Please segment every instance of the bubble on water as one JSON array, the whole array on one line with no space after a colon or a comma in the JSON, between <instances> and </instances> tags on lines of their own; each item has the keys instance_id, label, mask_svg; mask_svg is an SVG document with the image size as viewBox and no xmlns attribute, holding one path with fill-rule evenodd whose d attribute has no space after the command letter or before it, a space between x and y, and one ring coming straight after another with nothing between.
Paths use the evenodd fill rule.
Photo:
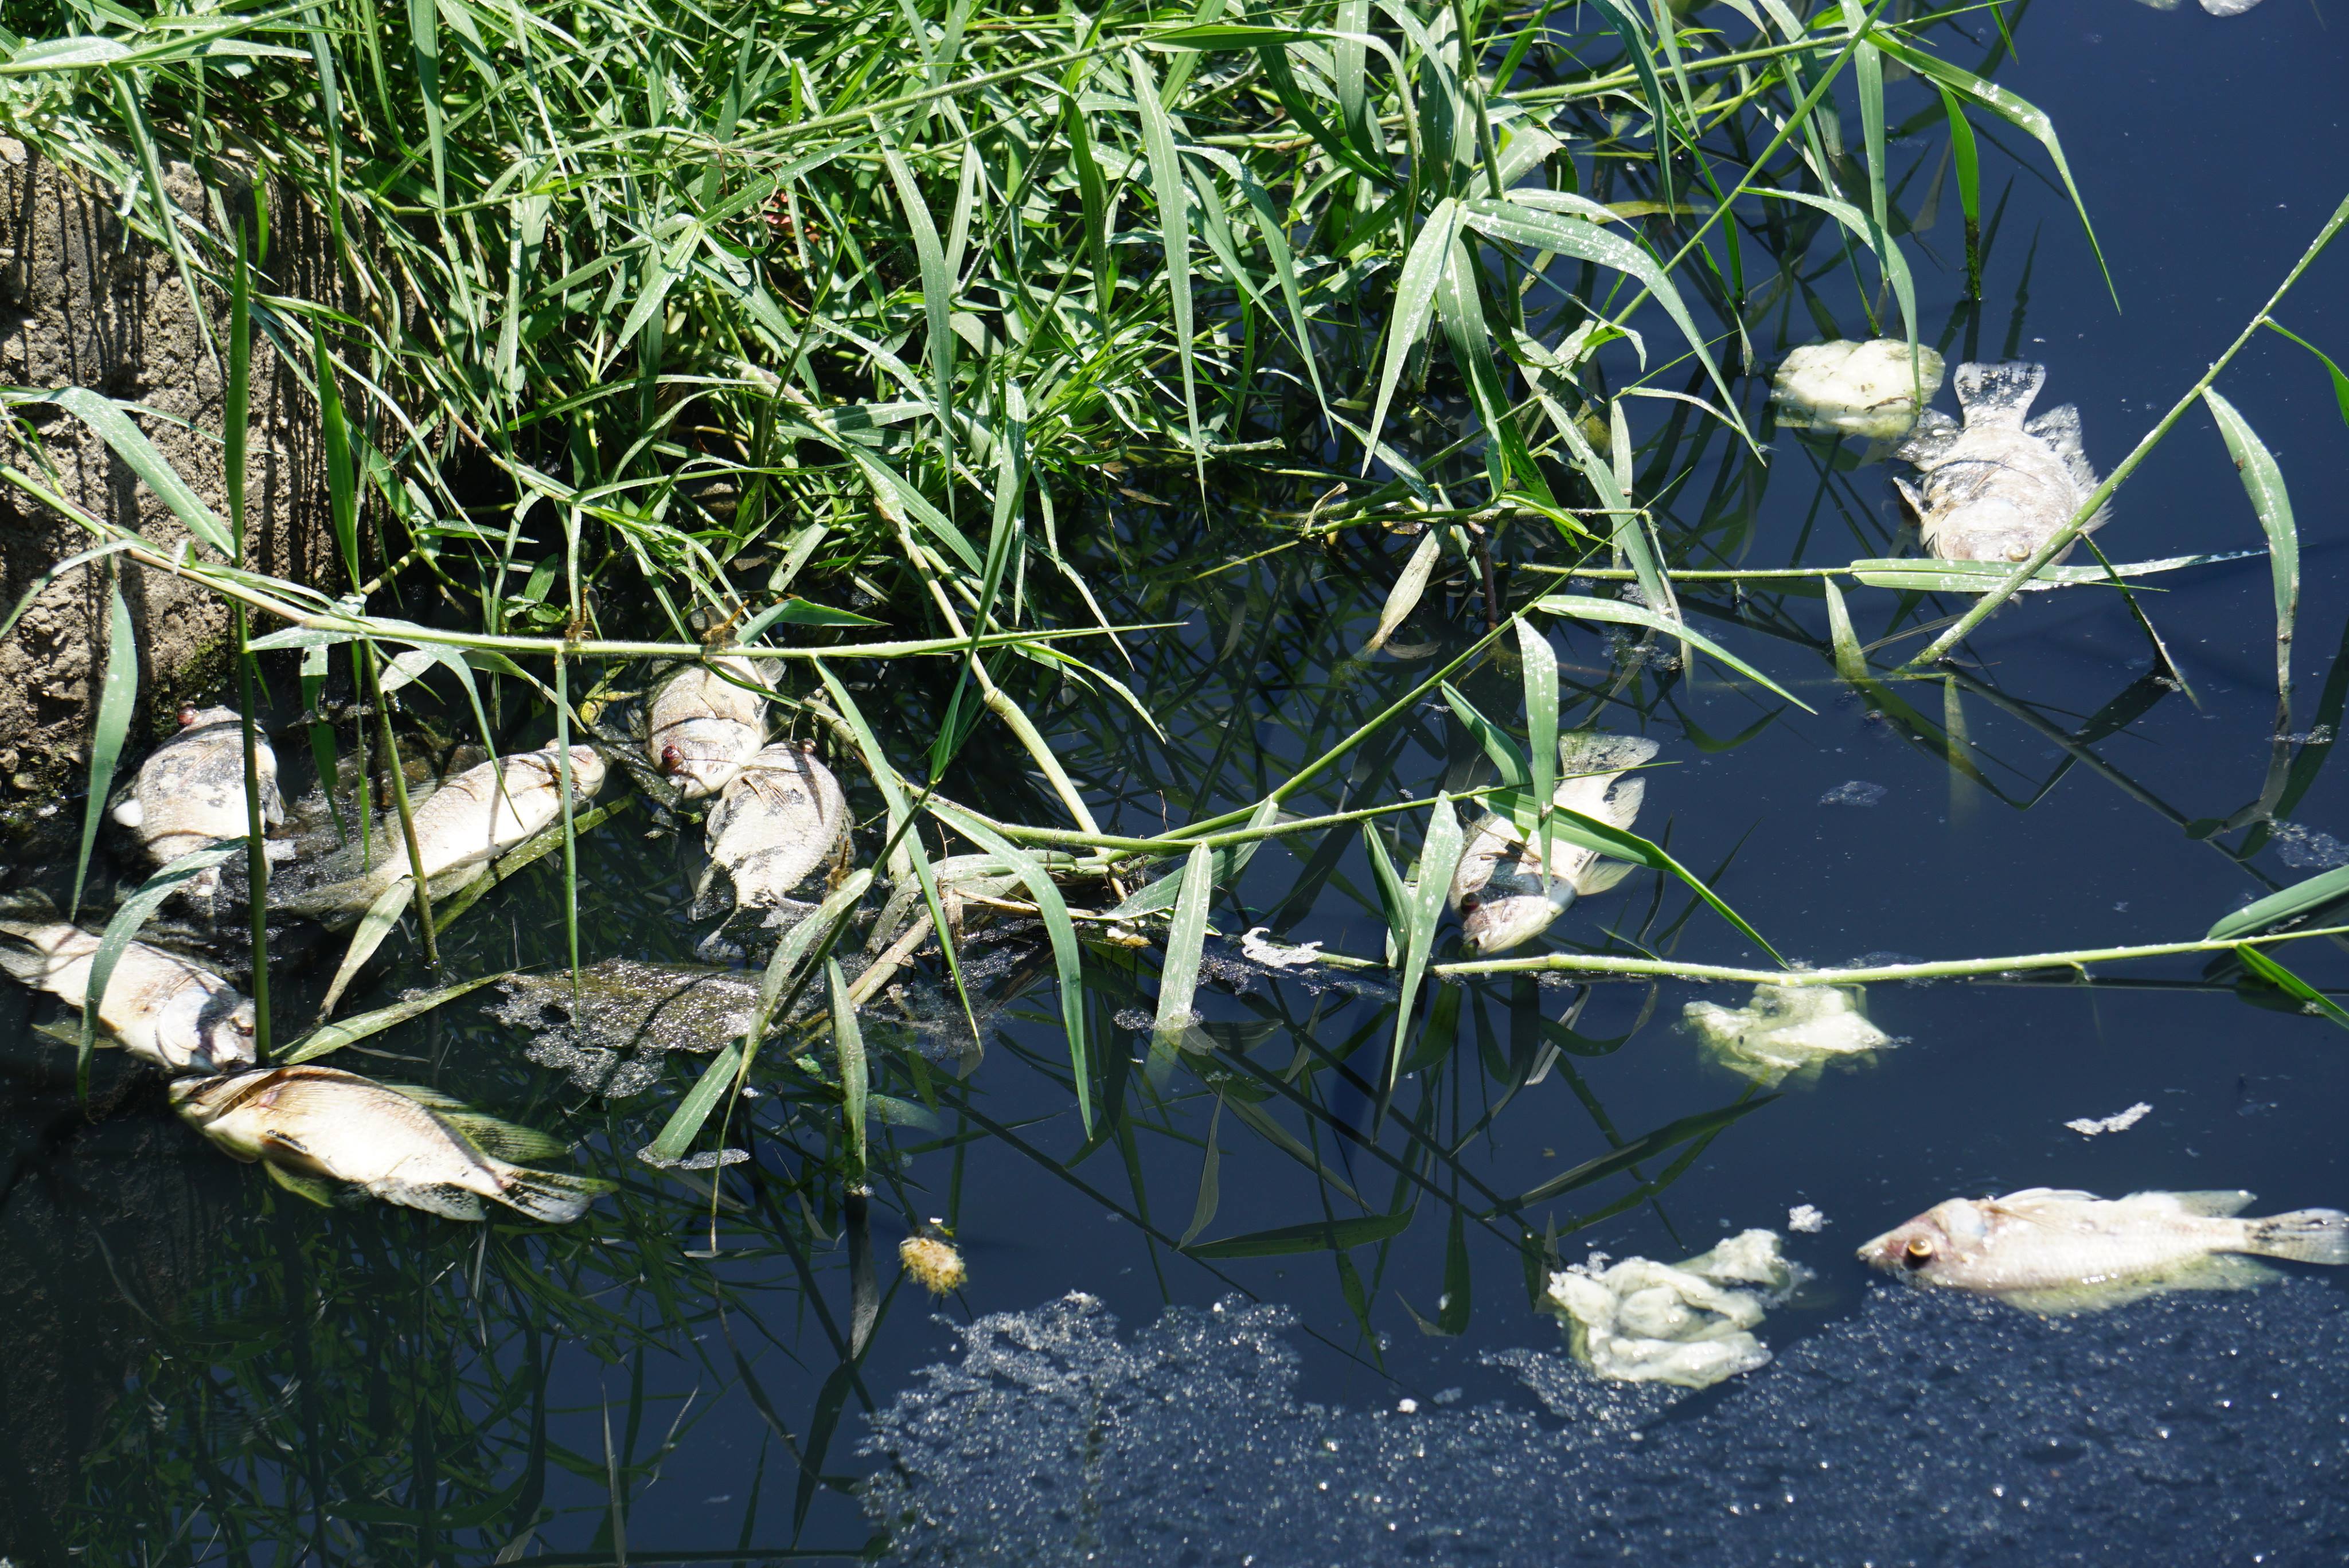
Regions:
<instances>
[{"instance_id":1,"label":"bubble on water","mask_svg":"<svg viewBox=\"0 0 2349 1568\"><path fill-rule=\"evenodd\" d=\"M1874 807L1883 799L1888 792L1886 787L1870 781L1853 779L1827 790L1819 797L1818 804L1823 807L1850 806L1860 807Z\"/></svg>"},{"instance_id":2,"label":"bubble on water","mask_svg":"<svg viewBox=\"0 0 2349 1568\"><path fill-rule=\"evenodd\" d=\"M2349 846L2332 835L2289 821L2278 821L2271 824L2271 838L2286 866L2304 870L2327 870L2349 864Z\"/></svg>"},{"instance_id":3,"label":"bubble on water","mask_svg":"<svg viewBox=\"0 0 2349 1568\"><path fill-rule=\"evenodd\" d=\"M879 1460L864 1497L902 1561L973 1564L1476 1563L1606 1560L1743 1565L1855 1563L2175 1561L2178 1541L2225 1539L2240 1556L2295 1563L2339 1562L2349 1511L2349 1303L2321 1284L2298 1278L2243 1295L2164 1298L2092 1316L2050 1320L1961 1295L1876 1287L1854 1316L1828 1325L1737 1384L1695 1398L1650 1385L1601 1385L1553 1350L1516 1349L1485 1357L1526 1385L1529 1399L1400 1411L1394 1397L1365 1388L1366 1410L1300 1401L1290 1313L1230 1297L1209 1310L1178 1308L1126 1339L1097 1301L1075 1295L1032 1313L987 1315L961 1329L965 1350L879 1413L864 1451Z\"/></svg>"}]
</instances>

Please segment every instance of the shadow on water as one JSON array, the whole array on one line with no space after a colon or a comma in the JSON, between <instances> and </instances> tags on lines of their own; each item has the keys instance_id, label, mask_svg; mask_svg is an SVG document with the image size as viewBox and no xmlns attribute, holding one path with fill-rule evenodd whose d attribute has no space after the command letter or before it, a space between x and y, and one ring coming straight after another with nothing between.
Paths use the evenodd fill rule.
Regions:
<instances>
[{"instance_id":1,"label":"shadow on water","mask_svg":"<svg viewBox=\"0 0 2349 1568\"><path fill-rule=\"evenodd\" d=\"M1899 1041L1871 1066L1761 1088L1700 1059L1681 1009L1744 988L1528 973L1457 977L1402 998L1384 945L1435 794L1501 782L1476 714L1524 748L1522 655L1508 642L1410 696L1533 596L1621 593L1637 567L1539 519L1455 518L1445 494L1482 482L1482 455L1429 457L1412 486L1443 531L1428 584L1377 651L1364 647L1424 523L1331 503L1329 432L1263 399L1254 415L1282 452L1198 508L1180 483L1068 537L1111 622L1180 624L1126 642L1118 675L1155 724L1102 680L1031 670L1023 691L1109 833L1140 835L1251 806L1332 751L1335 763L1279 802L1291 819L1412 807L1239 852L1209 906L1195 1021L1160 1037L1156 948L1109 913L1139 879L1069 887L1082 933L1092 1128L1082 1125L1046 935L1018 896L965 905L974 1036L934 954L905 970L866 1017L874 1152L859 1172L828 1047L790 1026L723 1134L728 1163L662 1171L637 1161L716 1043L645 1053L631 1094L603 1096L492 991L350 1047L352 1062L571 1138L622 1190L567 1232L303 1203L204 1148L139 1074L103 1075L85 1115L53 1043L9 1027L0 1304L18 1346L1 1377L0 1524L17 1560L156 1563L770 1562L899 1552L907 1562L1569 1561L2093 1561L2214 1532L2312 1563L2343 1553L2343 1305L2324 1283L2064 1322L1862 1287L1852 1244L1945 1195L2004 1186L2255 1187L2275 1209L2349 1194L2335 1113L2349 1071L2331 1026L2222 954L2096 975L1876 986L1869 1011ZM2245 560L2019 602L1930 682L1892 674L1965 600L1788 576L1678 583L1689 623L1766 671L1783 695L1649 631L1558 623L1559 722L1659 739L1640 826L1797 962L1971 956L2192 938L2245 901L2349 858L2319 827L2344 799L2328 760L2349 691L2336 539L2309 507L2300 691L2276 719L2264 562ZM2238 246L2158 257L2147 220L2099 207L2121 287L2169 302L2117 330L2060 192L2019 181L1985 207L1975 303L1944 188L1941 108L1909 86L1895 216L1923 254L1920 314L1951 356L2044 354L2105 464L2237 309L2177 303L2170 270L2246 266ZM1597 1385L1564 1363L1534 1305L1547 1272L1596 1248L1677 1258L1801 1203L1829 1223L1788 1249L1819 1277L1767 1330L1780 1360L1741 1387L1689 1400ZM1768 468L1702 410L1664 400L1620 464L1678 572L1796 571L1912 550L1880 464L1848 444L1775 432ZM632 810L581 841L581 957L690 963L698 837ZM1889 330L1832 227L1773 213L1744 239L1754 366L1818 335ZM1673 876L1644 871L1552 928L1555 951L1753 966L1766 958ZM2116 561L2249 547L2258 533L2212 441L2190 461L2164 454L2105 538ZM487 895L442 943L451 974L558 968L565 953L560 870L544 861ZM2042 13L2049 64L2013 63L2116 207L2143 177L2116 137L2142 102L2037 77L2085 50ZM2313 481L2344 450L2315 372L2280 346L2260 427ZM846 684L901 756L918 752L949 698L937 677L895 670ZM986 727L965 755L999 820L1058 820L1050 785ZM901 1240L942 1226L971 1270L940 1311L895 1261ZM1475 430L1471 404L1435 389L1398 418L1423 455ZM2273 6L2275 72L2305 85L2341 48ZM2150 70L2181 72L2185 17L2113 8ZM427 979L403 932L363 982L373 1006ZM2154 1111L2125 1137L2064 1129L2142 1100ZM333 944L283 994L289 1018L323 991ZM840 771L869 840L885 804L843 758ZM2304 945L2292 963L2318 986L2341 983L2339 958ZM1371 337L1333 346L1330 370L1371 377ZM1654 194L1608 163L1610 200ZM2338 307L2293 311L2342 338Z\"/></svg>"}]
</instances>

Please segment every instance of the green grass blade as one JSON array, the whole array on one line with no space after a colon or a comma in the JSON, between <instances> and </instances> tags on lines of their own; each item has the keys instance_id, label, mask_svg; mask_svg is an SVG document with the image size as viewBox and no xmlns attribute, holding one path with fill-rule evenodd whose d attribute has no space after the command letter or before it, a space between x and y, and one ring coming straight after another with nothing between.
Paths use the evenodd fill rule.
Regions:
<instances>
[{"instance_id":1,"label":"green grass blade","mask_svg":"<svg viewBox=\"0 0 2349 1568\"><path fill-rule=\"evenodd\" d=\"M1383 1077L1383 1096L1392 1095L1416 1014L1415 1001L1433 952L1436 933L1463 848L1463 833L1449 794L1439 794L1434 803L1418 865L1417 880L1404 905L1408 923L1403 934L1403 962L1397 1005L1395 1033Z\"/></svg>"},{"instance_id":2,"label":"green grass blade","mask_svg":"<svg viewBox=\"0 0 2349 1568\"><path fill-rule=\"evenodd\" d=\"M1751 665L1710 639L1651 609L1624 602L1576 594L1557 594L1536 601L1531 608L1548 614L1572 616L1585 620L1638 625L1686 640L1806 712L1816 712Z\"/></svg>"},{"instance_id":3,"label":"green grass blade","mask_svg":"<svg viewBox=\"0 0 2349 1568\"><path fill-rule=\"evenodd\" d=\"M1530 764L1526 754L1506 731L1490 720L1448 681L1440 689L1452 711L1473 734L1498 772L1503 785L1518 789L1529 789L1535 776L1534 766ZM1556 753L1552 750L1549 774L1555 779ZM1537 789L1533 792L1537 799L1547 799L1549 794ZM1556 715L1553 710L1552 726L1554 737Z\"/></svg>"},{"instance_id":4,"label":"green grass blade","mask_svg":"<svg viewBox=\"0 0 2349 1568\"><path fill-rule=\"evenodd\" d=\"M2349 373L2345 373L2325 354L2305 340L2271 320L2265 320L2264 325L2306 349L2323 363L2329 374L2332 385L2344 424L2349 424Z\"/></svg>"},{"instance_id":5,"label":"green grass blade","mask_svg":"<svg viewBox=\"0 0 2349 1568\"><path fill-rule=\"evenodd\" d=\"M1498 448L1509 490L1546 505L1557 504L1525 440L1495 365L1494 347L1478 295L1472 253L1455 225L1434 294L1439 313L1457 370L1467 381L1487 438Z\"/></svg>"},{"instance_id":6,"label":"green grass blade","mask_svg":"<svg viewBox=\"0 0 2349 1568\"><path fill-rule=\"evenodd\" d=\"M1204 1260L1253 1259L1325 1251L1340 1251L1388 1240L1407 1230L1414 1212L1407 1209L1397 1213L1318 1222L1264 1230L1185 1247L1186 1255Z\"/></svg>"},{"instance_id":7,"label":"green grass blade","mask_svg":"<svg viewBox=\"0 0 2349 1568\"><path fill-rule=\"evenodd\" d=\"M136 540L116 540L64 558L47 569L36 577L5 619L0 619L0 640L4 640L43 593L57 580L71 571L126 550L140 547Z\"/></svg>"},{"instance_id":8,"label":"green grass blade","mask_svg":"<svg viewBox=\"0 0 2349 1568\"><path fill-rule=\"evenodd\" d=\"M1674 1120L1602 1156L1585 1162L1543 1182L1505 1203L1495 1213L1506 1214L1602 1180L1677 1145L1715 1132L1779 1097L1769 1095L1745 1099L1711 1110Z\"/></svg>"},{"instance_id":9,"label":"green grass blade","mask_svg":"<svg viewBox=\"0 0 2349 1568\"><path fill-rule=\"evenodd\" d=\"M1904 255L1880 222L1848 203L1823 196L1785 190L1757 189L1751 193L1798 202L1828 213L1857 238L1878 258L1901 311L1905 335L1914 368L1918 351L1917 307L1913 278Z\"/></svg>"},{"instance_id":10,"label":"green grass blade","mask_svg":"<svg viewBox=\"0 0 2349 1568\"><path fill-rule=\"evenodd\" d=\"M1366 655L1380 650L1419 604L1441 559L1442 531L1440 525L1427 524L1384 602L1376 627L1361 652Z\"/></svg>"},{"instance_id":11,"label":"green grass blade","mask_svg":"<svg viewBox=\"0 0 2349 1568\"><path fill-rule=\"evenodd\" d=\"M2284 704L2288 719L2292 688L2292 652L2301 586L2299 547L2293 509L2276 459L2240 413L2212 387L2203 393L2267 539L2273 590L2276 673L2280 703Z\"/></svg>"},{"instance_id":12,"label":"green grass blade","mask_svg":"<svg viewBox=\"0 0 2349 1568\"><path fill-rule=\"evenodd\" d=\"M983 821L945 801L933 800L930 810L940 819L1012 868L1039 908L1054 953L1058 985L1081 1123L1088 1138L1092 1132L1089 1055L1086 1039L1081 954L1063 897L1040 862L1016 847Z\"/></svg>"},{"instance_id":13,"label":"green grass blade","mask_svg":"<svg viewBox=\"0 0 2349 1568\"><path fill-rule=\"evenodd\" d=\"M191 533L226 561L237 560L233 533L114 401L85 387L75 387L29 397L10 397L12 404L51 403L67 409L103 440L134 474L154 492Z\"/></svg>"},{"instance_id":14,"label":"green grass blade","mask_svg":"<svg viewBox=\"0 0 2349 1568\"><path fill-rule=\"evenodd\" d=\"M1450 256L1460 205L1449 198L1438 202L1415 238L1401 269L1389 317L1383 368L1366 440L1361 471L1367 472L1377 448L1386 414L1411 355L1434 317L1436 291Z\"/></svg>"},{"instance_id":15,"label":"green grass blade","mask_svg":"<svg viewBox=\"0 0 2349 1568\"><path fill-rule=\"evenodd\" d=\"M114 913L91 958L78 1034L78 1093L87 1096L88 1057L94 1047L101 1004L120 957L156 909L191 879L243 851L243 839L218 842L171 861L141 884Z\"/></svg>"},{"instance_id":16,"label":"green grass blade","mask_svg":"<svg viewBox=\"0 0 2349 1568\"><path fill-rule=\"evenodd\" d=\"M2286 924L2349 896L2349 866L2328 871L2262 898L2219 920L2207 932L2205 941L2229 941L2262 933Z\"/></svg>"},{"instance_id":17,"label":"green grass blade","mask_svg":"<svg viewBox=\"0 0 2349 1568\"><path fill-rule=\"evenodd\" d=\"M1530 764L1529 783L1534 799L1542 804L1540 847L1543 865L1548 865L1554 835L1548 804L1554 799L1557 782L1557 727L1559 714L1558 674L1555 654L1545 633L1523 616L1516 620L1522 682L1527 717L1527 748Z\"/></svg>"},{"instance_id":18,"label":"green grass blade","mask_svg":"<svg viewBox=\"0 0 2349 1568\"><path fill-rule=\"evenodd\" d=\"M289 1045L283 1064L295 1065L312 1060L414 1018L447 1002L508 977L514 972L505 971L449 985L341 1021L322 1023Z\"/></svg>"},{"instance_id":19,"label":"green grass blade","mask_svg":"<svg viewBox=\"0 0 2349 1568\"><path fill-rule=\"evenodd\" d=\"M327 469L331 525L352 592L362 584L357 526L357 503L350 438L334 365L323 327L314 324L312 332L315 391L319 404L320 435Z\"/></svg>"},{"instance_id":20,"label":"green grass blade","mask_svg":"<svg viewBox=\"0 0 2349 1568\"><path fill-rule=\"evenodd\" d=\"M1937 84L1950 125L1953 165L1961 200L1964 229L1969 299L1980 300L1982 263L1979 158L1976 139L1956 93ZM2344 418L2349 418L2349 392L2344 392Z\"/></svg>"},{"instance_id":21,"label":"green grass blade","mask_svg":"<svg viewBox=\"0 0 2349 1568\"><path fill-rule=\"evenodd\" d=\"M326 1020L367 960L371 958L412 901L411 878L402 875L378 896L360 920L319 1008L318 1019Z\"/></svg>"},{"instance_id":22,"label":"green grass blade","mask_svg":"<svg viewBox=\"0 0 2349 1568\"><path fill-rule=\"evenodd\" d=\"M1201 1232L1212 1222L1219 1205L1220 1153L1217 1136L1225 1099L1218 1094L1215 1111L1211 1117L1192 1219L1177 1243L1179 1247L1189 1248Z\"/></svg>"},{"instance_id":23,"label":"green grass blade","mask_svg":"<svg viewBox=\"0 0 2349 1568\"><path fill-rule=\"evenodd\" d=\"M2300 1002L2303 1010L2324 1017L2344 1028L2349 1028L2349 1010L2255 947L2239 944L2233 952L2246 970L2281 989Z\"/></svg>"},{"instance_id":24,"label":"green grass blade","mask_svg":"<svg viewBox=\"0 0 2349 1568\"><path fill-rule=\"evenodd\" d=\"M926 324L926 352L932 374L931 389L947 464L951 470L955 445L952 415L952 392L956 351L950 323L954 287L935 220L924 200L912 170L895 146L885 136L881 139L882 153L916 247Z\"/></svg>"},{"instance_id":25,"label":"green grass blade","mask_svg":"<svg viewBox=\"0 0 2349 1568\"><path fill-rule=\"evenodd\" d=\"M855 1006L849 995L847 982L836 959L827 954L824 962L834 1046L841 1073L844 1125L854 1157L857 1181L863 1181L869 1167L868 1131L868 1066Z\"/></svg>"},{"instance_id":26,"label":"green grass blade","mask_svg":"<svg viewBox=\"0 0 2349 1568\"><path fill-rule=\"evenodd\" d=\"M1174 330L1180 363L1185 417L1196 478L1204 496L1206 451L1198 411L1194 350L1194 304L1189 260L1189 225L1185 183L1173 128L1144 55L1134 49L1127 57L1141 121L1153 189L1158 207Z\"/></svg>"},{"instance_id":27,"label":"green grass blade","mask_svg":"<svg viewBox=\"0 0 2349 1568\"><path fill-rule=\"evenodd\" d=\"M1154 1032L1161 1041L1174 1038L1193 1022L1193 1005L1207 922L1208 906L1214 889L1214 851L1205 844L1193 848L1187 859L1168 933L1160 978Z\"/></svg>"},{"instance_id":28,"label":"green grass blade","mask_svg":"<svg viewBox=\"0 0 2349 1568\"><path fill-rule=\"evenodd\" d=\"M118 570L109 584L107 656L98 705L95 716L88 779L88 793L72 894L68 908L68 920L78 913L99 826L136 706L138 685L138 659L134 629L122 593Z\"/></svg>"}]
</instances>

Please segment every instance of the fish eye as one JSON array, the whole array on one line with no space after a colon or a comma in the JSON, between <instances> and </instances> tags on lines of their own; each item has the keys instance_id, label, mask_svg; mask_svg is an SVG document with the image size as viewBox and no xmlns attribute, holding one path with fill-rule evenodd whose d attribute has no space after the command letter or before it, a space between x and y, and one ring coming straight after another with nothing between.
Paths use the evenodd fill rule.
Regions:
<instances>
[{"instance_id":1,"label":"fish eye","mask_svg":"<svg viewBox=\"0 0 2349 1568\"><path fill-rule=\"evenodd\" d=\"M1906 1265L1912 1270L1923 1267L1934 1257L1936 1250L1934 1243L1928 1238L1920 1236L1910 1239L1904 1250L1903 1260Z\"/></svg>"},{"instance_id":2,"label":"fish eye","mask_svg":"<svg viewBox=\"0 0 2349 1568\"><path fill-rule=\"evenodd\" d=\"M178 725L183 729L194 726L199 717L199 710L191 705L184 705L178 709L176 717Z\"/></svg>"},{"instance_id":3,"label":"fish eye","mask_svg":"<svg viewBox=\"0 0 2349 1568\"><path fill-rule=\"evenodd\" d=\"M679 748L674 745L664 746L661 755L661 763L664 771L672 773L678 770L683 762L683 756Z\"/></svg>"},{"instance_id":4,"label":"fish eye","mask_svg":"<svg viewBox=\"0 0 2349 1568\"><path fill-rule=\"evenodd\" d=\"M2028 559L2033 552L2027 547L2019 543L2009 547L2005 553L2006 559L2012 562L2019 562Z\"/></svg>"}]
</instances>

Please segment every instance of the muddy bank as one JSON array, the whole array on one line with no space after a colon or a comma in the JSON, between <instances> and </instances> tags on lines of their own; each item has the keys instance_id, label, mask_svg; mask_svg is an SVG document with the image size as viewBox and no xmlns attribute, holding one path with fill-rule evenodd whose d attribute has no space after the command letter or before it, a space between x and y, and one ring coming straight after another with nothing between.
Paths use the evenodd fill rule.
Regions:
<instances>
[{"instance_id":1,"label":"muddy bank","mask_svg":"<svg viewBox=\"0 0 2349 1568\"><path fill-rule=\"evenodd\" d=\"M140 239L115 213L116 201L83 171L60 166L16 140L0 139L0 383L47 389L82 386L140 407L133 418L195 492L224 518L227 508L220 432L225 384L226 301L206 299L220 357L213 356L168 251ZM16 816L67 791L88 756L89 706L104 669L104 569L74 572L48 587L0 646L0 800ZM326 583L336 573L314 400L255 332L248 485L249 565L295 581ZM135 752L165 728L181 700L219 689L226 676L227 608L191 584L134 565L123 567L123 586L138 644L142 715L129 740ZM62 496L98 518L135 529L167 550L187 539L187 531L98 437L60 409L26 409ZM94 542L87 531L10 486L0 486L0 605L13 606L47 568ZM267 288L321 298L320 260L326 253L296 204L273 202ZM174 165L164 181L171 198L191 212L211 205L191 170ZM7 461L36 473L40 461L18 431L11 431Z\"/></svg>"}]
</instances>

